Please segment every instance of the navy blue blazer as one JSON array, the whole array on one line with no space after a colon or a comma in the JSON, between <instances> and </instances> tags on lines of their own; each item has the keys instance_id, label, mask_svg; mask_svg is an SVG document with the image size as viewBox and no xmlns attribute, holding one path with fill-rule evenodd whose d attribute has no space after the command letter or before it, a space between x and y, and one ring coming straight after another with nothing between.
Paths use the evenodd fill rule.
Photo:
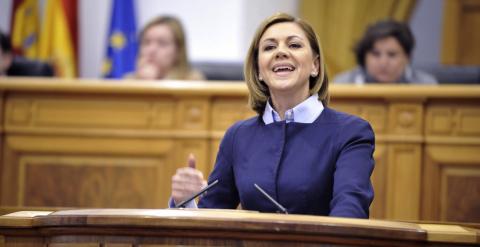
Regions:
<instances>
[{"instance_id":1,"label":"navy blue blazer","mask_svg":"<svg viewBox=\"0 0 480 247\"><path fill-rule=\"evenodd\" d=\"M200 199L198 206L202 208L215 208L234 209L240 202L243 209L265 212L277 212L277 208L254 188L254 182L286 208L289 213L362 218L368 218L370 205L374 194L370 179L374 166L374 133L369 123L362 119L326 107L320 115L313 123L277 122L265 125L261 116L238 122L228 129L221 143L214 168L209 178L209 183L217 179L219 183Z\"/></svg>"}]
</instances>

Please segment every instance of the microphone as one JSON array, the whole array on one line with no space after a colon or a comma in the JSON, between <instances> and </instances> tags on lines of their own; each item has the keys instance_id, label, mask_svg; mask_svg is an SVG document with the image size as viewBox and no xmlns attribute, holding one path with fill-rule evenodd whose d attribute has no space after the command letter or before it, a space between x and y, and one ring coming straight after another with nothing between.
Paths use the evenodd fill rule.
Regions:
<instances>
[{"instance_id":1,"label":"microphone","mask_svg":"<svg viewBox=\"0 0 480 247\"><path fill-rule=\"evenodd\" d=\"M197 193L196 193L189 198L185 200L178 204L175 208L184 208L186 204L193 200L200 195L204 193L211 188L216 185L219 181L218 179L217 179L201 190Z\"/></svg>"},{"instance_id":2,"label":"microphone","mask_svg":"<svg viewBox=\"0 0 480 247\"><path fill-rule=\"evenodd\" d=\"M255 183L254 184L255 188L259 191L271 202L282 212L285 214L288 214L287 210L280 204L269 195L259 186Z\"/></svg>"}]
</instances>

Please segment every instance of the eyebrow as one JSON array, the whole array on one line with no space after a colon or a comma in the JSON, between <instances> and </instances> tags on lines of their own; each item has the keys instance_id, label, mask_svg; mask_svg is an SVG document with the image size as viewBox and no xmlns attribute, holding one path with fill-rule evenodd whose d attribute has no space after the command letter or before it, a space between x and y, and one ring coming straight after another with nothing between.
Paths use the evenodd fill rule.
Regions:
<instances>
[{"instance_id":1,"label":"eyebrow","mask_svg":"<svg viewBox=\"0 0 480 247\"><path fill-rule=\"evenodd\" d=\"M289 41L295 38L297 38L303 41L303 38L299 37L301 36L294 35L289 36L287 37L287 41ZM273 38L268 38L260 42L262 43L269 42L267 41L276 42L277 39Z\"/></svg>"}]
</instances>

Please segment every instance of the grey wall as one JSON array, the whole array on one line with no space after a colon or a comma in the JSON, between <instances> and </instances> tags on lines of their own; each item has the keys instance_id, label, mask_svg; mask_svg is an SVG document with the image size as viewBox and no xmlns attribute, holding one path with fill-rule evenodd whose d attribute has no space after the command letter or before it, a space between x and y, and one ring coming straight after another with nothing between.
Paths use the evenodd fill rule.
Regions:
<instances>
[{"instance_id":1,"label":"grey wall","mask_svg":"<svg viewBox=\"0 0 480 247\"><path fill-rule=\"evenodd\" d=\"M12 6L12 1L10 0L0 0L0 29L1 31L9 33L10 25L10 14Z\"/></svg>"},{"instance_id":2,"label":"grey wall","mask_svg":"<svg viewBox=\"0 0 480 247\"><path fill-rule=\"evenodd\" d=\"M413 59L411 63L420 65L431 64L440 64L440 57L442 36L443 18L444 0L418 0L417 5L410 20L410 26L416 39L416 47L413 53Z\"/></svg>"}]
</instances>

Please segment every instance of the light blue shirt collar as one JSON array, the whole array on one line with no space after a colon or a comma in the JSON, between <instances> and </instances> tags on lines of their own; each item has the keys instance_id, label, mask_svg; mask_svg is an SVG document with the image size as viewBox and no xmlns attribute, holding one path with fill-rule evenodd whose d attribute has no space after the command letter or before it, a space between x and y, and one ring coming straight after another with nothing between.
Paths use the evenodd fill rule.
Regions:
<instances>
[{"instance_id":1,"label":"light blue shirt collar","mask_svg":"<svg viewBox=\"0 0 480 247\"><path fill-rule=\"evenodd\" d=\"M290 122L303 123L312 123L320 115L324 108L322 102L318 100L318 94L314 94L293 108L286 111L285 114L285 120L288 124ZM273 108L268 100L262 117L265 124L267 125L276 122L282 121L279 115Z\"/></svg>"}]
</instances>

